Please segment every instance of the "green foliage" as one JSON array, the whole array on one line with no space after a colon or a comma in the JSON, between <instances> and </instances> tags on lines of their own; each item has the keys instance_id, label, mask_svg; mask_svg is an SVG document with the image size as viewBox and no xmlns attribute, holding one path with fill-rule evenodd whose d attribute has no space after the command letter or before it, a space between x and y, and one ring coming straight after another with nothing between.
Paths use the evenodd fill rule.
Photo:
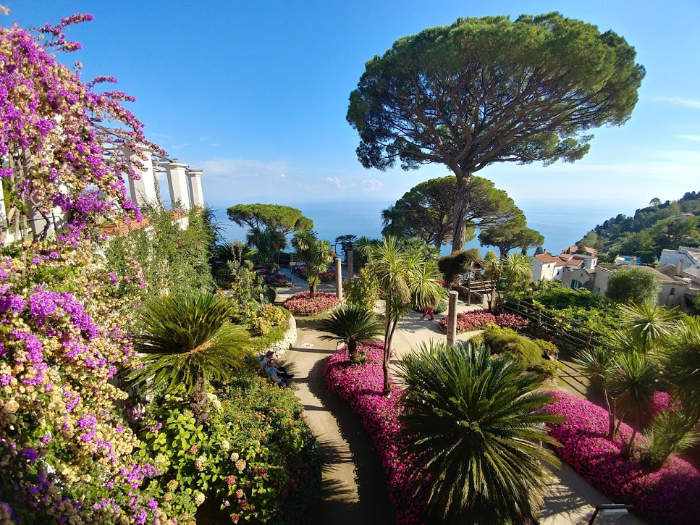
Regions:
<instances>
[{"instance_id":1,"label":"green foliage","mask_svg":"<svg viewBox=\"0 0 700 525\"><path fill-rule=\"evenodd\" d=\"M212 273L218 285L226 288L230 286L240 268L245 268L252 269L253 265L253 261L257 254L257 250L248 246L240 241L229 242L231 243L217 244L213 247L211 261Z\"/></svg>"},{"instance_id":2,"label":"green foliage","mask_svg":"<svg viewBox=\"0 0 700 525\"><path fill-rule=\"evenodd\" d=\"M188 394L202 389L213 381L223 381L241 367L243 358L247 354L248 334L244 328L231 324L232 308L228 299L220 295L197 291L187 291L155 298L146 303L140 313L139 325L140 331L134 336L135 350L145 354L140 360L143 366L132 371L131 379L142 388L162 392L172 390L182 386Z\"/></svg>"},{"instance_id":3,"label":"green foliage","mask_svg":"<svg viewBox=\"0 0 700 525\"><path fill-rule=\"evenodd\" d=\"M313 229L313 221L305 217L299 209L287 206L272 204L257 204L240 204L227 208L227 214L230 220L243 227L244 226L261 231L269 229L286 235L292 231L303 231Z\"/></svg>"},{"instance_id":4,"label":"green foliage","mask_svg":"<svg viewBox=\"0 0 700 525\"><path fill-rule=\"evenodd\" d=\"M356 276L345 282L344 288L347 304L360 306L368 310L373 310L377 300L379 299L379 287L377 282L370 273L367 268L362 268Z\"/></svg>"},{"instance_id":5,"label":"green foliage","mask_svg":"<svg viewBox=\"0 0 700 525\"><path fill-rule=\"evenodd\" d=\"M662 368L676 396L680 399L687 411L692 412L695 418L700 419L700 374L700 323L700 317L692 316L684 319L679 323L668 338L665 346L660 353Z\"/></svg>"},{"instance_id":6,"label":"green foliage","mask_svg":"<svg viewBox=\"0 0 700 525\"><path fill-rule=\"evenodd\" d=\"M521 213L514 216L506 222L496 224L481 230L479 234L479 242L483 245L497 247L501 258L505 258L513 248L519 248L524 252L531 247L541 245L544 241L544 237L537 231L527 227L525 216Z\"/></svg>"},{"instance_id":7,"label":"green foliage","mask_svg":"<svg viewBox=\"0 0 700 525\"><path fill-rule=\"evenodd\" d=\"M260 309L249 315L248 322L249 329L254 336L266 336L271 333L274 329L282 327L285 328L289 319L289 312L284 308L270 304L265 304Z\"/></svg>"},{"instance_id":8,"label":"green foliage","mask_svg":"<svg viewBox=\"0 0 700 525\"><path fill-rule=\"evenodd\" d=\"M329 317L321 321L322 330L331 334L322 336L323 339L342 342L347 346L351 361L356 361L358 344L364 341L370 340L383 333L384 325L373 312L360 305L347 305L334 310Z\"/></svg>"},{"instance_id":9,"label":"green foliage","mask_svg":"<svg viewBox=\"0 0 700 525\"><path fill-rule=\"evenodd\" d=\"M606 293L607 297L614 301L621 303L636 303L655 302L659 287L656 276L650 271L640 268L619 269L609 277L608 288Z\"/></svg>"},{"instance_id":10,"label":"green foliage","mask_svg":"<svg viewBox=\"0 0 700 525\"><path fill-rule=\"evenodd\" d=\"M540 409L550 400L546 394L538 390L540 383L531 376L523 375L519 366L510 359L493 359L484 348L474 348L469 344L449 347L442 343L431 343L406 356L399 364L399 375L406 384L402 421L405 426L408 451L415 456L416 475L424 476L425 471L429 472L427 491L431 522L464 523L496 523L519 522L535 518L542 503L547 480L546 464L556 464L554 454L542 444L556 445L545 430L544 423L553 422L552 416L544 414Z\"/></svg>"},{"instance_id":11,"label":"green foliage","mask_svg":"<svg viewBox=\"0 0 700 525\"><path fill-rule=\"evenodd\" d=\"M150 405L146 424L144 456L156 458L155 464L163 474L150 483L160 485L165 493L165 508L174 515L192 515L198 509L208 523L230 521L229 515L237 514L241 522L270 523L303 523L308 509L307 505L317 496L320 484L320 455L315 441L301 416L301 408L291 391L277 387L251 373L242 373L217 395L209 395L212 408L206 421L198 422L190 411L181 409L186 399L177 393L167 395ZM206 498L207 504L202 508L201 503Z\"/></svg>"},{"instance_id":12,"label":"green foliage","mask_svg":"<svg viewBox=\"0 0 700 525\"><path fill-rule=\"evenodd\" d=\"M307 280L311 294L314 294L321 278L321 273L326 272L329 266L334 259L333 253L328 242L319 240L314 232L310 231L303 231L296 234L293 239L292 243L296 251L297 258L305 265Z\"/></svg>"},{"instance_id":13,"label":"green foliage","mask_svg":"<svg viewBox=\"0 0 700 525\"><path fill-rule=\"evenodd\" d=\"M607 306L607 301L600 295L583 288L573 289L563 286L559 281L542 281L536 291L528 294L536 302L544 306L555 309L563 309L572 307L589 309L594 308L603 308Z\"/></svg>"},{"instance_id":14,"label":"green foliage","mask_svg":"<svg viewBox=\"0 0 700 525\"><path fill-rule=\"evenodd\" d=\"M700 192L688 192L680 200L661 203L652 201L649 207L638 209L632 217L621 214L597 226L584 237L583 241L599 250L602 256L611 260L618 254L638 256L643 263L651 264L659 256L662 249L676 249L680 246L700 246L700 223L697 218L700 213Z\"/></svg>"},{"instance_id":15,"label":"green foliage","mask_svg":"<svg viewBox=\"0 0 700 525\"><path fill-rule=\"evenodd\" d=\"M247 236L248 246L255 246L255 252L252 257L256 264L272 269L276 268L279 259L280 251L286 247L287 240L284 233L271 228L252 228Z\"/></svg>"},{"instance_id":16,"label":"green foliage","mask_svg":"<svg viewBox=\"0 0 700 525\"><path fill-rule=\"evenodd\" d=\"M394 205L382 212L384 227L382 233L400 238L417 237L437 248L452 240L455 206L458 200L464 204L464 219L468 232L465 236L465 243L473 235L474 227L483 227L506 220L516 214L521 213L512 200L505 191L497 189L491 181L477 176L470 177L459 191L456 177L449 176L421 182L403 195Z\"/></svg>"},{"instance_id":17,"label":"green foliage","mask_svg":"<svg viewBox=\"0 0 700 525\"><path fill-rule=\"evenodd\" d=\"M480 259L480 257L477 249L469 249L471 250L462 251L446 256L441 257L438 262L438 269L442 272L445 282L449 285L453 284L458 275L468 272L472 264Z\"/></svg>"},{"instance_id":18,"label":"green foliage","mask_svg":"<svg viewBox=\"0 0 700 525\"><path fill-rule=\"evenodd\" d=\"M127 291L140 292L145 297L154 293L173 292L189 289L214 290L214 283L210 269L210 250L216 235L202 210L191 210L188 215L189 227L183 230L174 221L170 211L159 208L153 208L145 211L150 230L138 229L111 239L106 245L105 252L109 267L115 272L122 282L130 281L132 285Z\"/></svg>"},{"instance_id":19,"label":"green foliage","mask_svg":"<svg viewBox=\"0 0 700 525\"><path fill-rule=\"evenodd\" d=\"M695 420L678 411L669 410L663 411L656 415L650 426L644 434L646 438L647 444L642 454L642 461L649 469L656 470L662 466L671 454L680 454L693 447L700 439L698 433L694 430Z\"/></svg>"},{"instance_id":20,"label":"green foliage","mask_svg":"<svg viewBox=\"0 0 700 525\"><path fill-rule=\"evenodd\" d=\"M494 354L502 354L507 353L512 354L525 369L541 364L543 361L543 356L546 350L551 352L551 348L546 341L538 340L534 340L522 335L511 329L494 326L488 326L484 331L482 335L484 343L489 350Z\"/></svg>"},{"instance_id":21,"label":"green foliage","mask_svg":"<svg viewBox=\"0 0 700 525\"><path fill-rule=\"evenodd\" d=\"M678 316L676 311L649 302L639 304L625 305L620 305L620 315L623 326L636 341L644 351L649 351L671 333L675 327Z\"/></svg>"}]
</instances>

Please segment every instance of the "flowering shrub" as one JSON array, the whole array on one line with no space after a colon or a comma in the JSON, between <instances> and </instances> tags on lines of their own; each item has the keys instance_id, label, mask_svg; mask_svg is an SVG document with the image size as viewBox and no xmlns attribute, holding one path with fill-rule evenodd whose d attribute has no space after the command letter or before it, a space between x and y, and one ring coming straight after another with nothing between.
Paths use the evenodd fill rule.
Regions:
<instances>
[{"instance_id":1,"label":"flowering shrub","mask_svg":"<svg viewBox=\"0 0 700 525\"><path fill-rule=\"evenodd\" d=\"M284 327L286 328L289 312L282 308L274 305L266 304L251 316L248 322L251 333L255 336L264 336L270 333L273 328Z\"/></svg>"},{"instance_id":2,"label":"flowering shrub","mask_svg":"<svg viewBox=\"0 0 700 525\"><path fill-rule=\"evenodd\" d=\"M563 423L550 427L550 434L563 445L555 452L593 485L614 501L631 504L635 511L655 523L684 524L696 523L700 510L700 499L690 496L700 494L700 470L683 459L672 456L663 467L655 471L645 470L640 463L632 459L626 459L621 453L623 443L629 440L632 429L624 423L620 425L619 436L612 441L607 439L608 415L606 410L588 401L557 390L553 395L553 402L546 408L547 412L564 416Z\"/></svg>"},{"instance_id":3,"label":"flowering shrub","mask_svg":"<svg viewBox=\"0 0 700 525\"><path fill-rule=\"evenodd\" d=\"M318 292L312 297L309 292L303 292L292 296L284 302L284 306L295 315L308 316L315 315L333 308L338 305L338 300L335 294Z\"/></svg>"},{"instance_id":4,"label":"flowering shrub","mask_svg":"<svg viewBox=\"0 0 700 525\"><path fill-rule=\"evenodd\" d=\"M145 457L156 457L156 465L163 477L158 481L165 489L162 506L172 515L192 515L207 501L211 512L218 514L228 522L285 523L303 522L307 505L319 488L320 478L320 460L316 443L302 418L299 404L291 391L278 388L262 378L252 375L243 375L216 394L208 394L210 410L205 422L198 425L190 410L185 409L187 400L178 395L171 395L149 407L148 414L140 424L145 430ZM220 522L213 515L211 521Z\"/></svg>"},{"instance_id":5,"label":"flowering shrub","mask_svg":"<svg viewBox=\"0 0 700 525\"><path fill-rule=\"evenodd\" d=\"M106 522L122 521L140 524L165 517L157 501L158 489L141 490L143 481L158 474L156 468L147 461L134 461L133 454L141 444L128 425L120 407L127 395L112 384L118 367L127 366L133 353L130 343L116 323L119 300L110 295L106 271L95 266L80 266L81 254L40 250L27 256L31 263L7 257L0 259L0 411L0 463L5 474L0 481L0 492L13 499L6 501L20 519L45 515L57 521ZM93 302L82 303L74 290L93 297ZM58 280L62 283L60 291L48 288Z\"/></svg>"},{"instance_id":6,"label":"flowering shrub","mask_svg":"<svg viewBox=\"0 0 700 525\"><path fill-rule=\"evenodd\" d=\"M142 124L120 104L134 99L119 91L94 92L94 85L117 81L112 77L100 77L87 84L80 80L78 74L64 66L29 32L17 26L0 29L0 155L3 159L0 168L0 179L8 193L9 206L21 206L21 202L29 203L34 213L47 218L57 206L64 212L67 222L61 236L64 241L75 243L88 231L106 218L129 217L140 220L140 212L128 198L123 178L124 173L135 175L144 146L161 151L144 138ZM76 15L63 19L58 25L40 27L40 32L49 37L47 46L66 51L74 51L80 47L78 43L67 41L63 32L71 24L92 20L92 15ZM105 143L131 151L134 155L106 155ZM46 227L40 236L48 233Z\"/></svg>"},{"instance_id":7,"label":"flowering shrub","mask_svg":"<svg viewBox=\"0 0 700 525\"><path fill-rule=\"evenodd\" d=\"M508 328L519 329L525 328L528 324L527 320L515 314L503 313L495 315L490 312L482 311L473 311L469 312L462 312L457 315L457 332L466 332L481 329L489 325L495 325ZM441 327L445 330L447 329L447 317L440 320Z\"/></svg>"},{"instance_id":8,"label":"flowering shrub","mask_svg":"<svg viewBox=\"0 0 700 525\"><path fill-rule=\"evenodd\" d=\"M402 426L399 419L400 409L401 389L394 387L390 398L383 395L382 342L370 342L361 344L358 350L366 355L366 362L362 365L352 365L346 348L342 347L328 358L325 370L327 387L342 398L361 419L363 426L374 446L386 474L390 498L396 510L396 520L398 524L406 525L423 523L423 515L425 508L425 499L414 495L414 485L410 478L412 471L410 463L401 452L402 446Z\"/></svg>"}]
</instances>

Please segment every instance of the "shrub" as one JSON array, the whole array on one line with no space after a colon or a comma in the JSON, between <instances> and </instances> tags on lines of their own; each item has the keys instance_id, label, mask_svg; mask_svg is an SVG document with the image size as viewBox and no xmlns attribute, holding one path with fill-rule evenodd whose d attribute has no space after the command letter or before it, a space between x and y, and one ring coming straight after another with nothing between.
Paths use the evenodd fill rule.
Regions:
<instances>
[{"instance_id":1,"label":"shrub","mask_svg":"<svg viewBox=\"0 0 700 525\"><path fill-rule=\"evenodd\" d=\"M494 325L517 329L522 329L528 326L527 320L515 314L504 313L496 315L485 311L473 311L469 312L462 312L457 315L457 332L464 332L478 330L490 325ZM447 327L447 318L444 318L439 321L445 331Z\"/></svg>"},{"instance_id":2,"label":"shrub","mask_svg":"<svg viewBox=\"0 0 700 525\"><path fill-rule=\"evenodd\" d=\"M286 327L289 315L288 311L280 307L271 304L267 304L253 314L252 314L248 322L249 329L254 336L267 336L273 329L281 327Z\"/></svg>"},{"instance_id":3,"label":"shrub","mask_svg":"<svg viewBox=\"0 0 700 525\"><path fill-rule=\"evenodd\" d=\"M609 278L608 287L606 294L611 300L622 303L643 303L656 300L656 295L658 292L658 284L656 276L651 271L638 268L616 270Z\"/></svg>"},{"instance_id":4,"label":"shrub","mask_svg":"<svg viewBox=\"0 0 700 525\"><path fill-rule=\"evenodd\" d=\"M284 306L295 315L304 316L316 315L333 308L339 303L336 294L317 292L312 296L310 292L303 292L290 297L284 302Z\"/></svg>"},{"instance_id":5,"label":"shrub","mask_svg":"<svg viewBox=\"0 0 700 525\"><path fill-rule=\"evenodd\" d=\"M478 250L474 249L458 252L457 253L441 257L438 261L438 267L448 285L452 284L458 275L466 273L469 270L470 264L479 258Z\"/></svg>"},{"instance_id":6,"label":"shrub","mask_svg":"<svg viewBox=\"0 0 700 525\"><path fill-rule=\"evenodd\" d=\"M301 416L301 408L292 391L278 388L263 378L244 372L216 395L208 394L212 410L206 422L198 424L190 411L181 409L184 400L179 394L171 394L151 405L147 416L142 422L146 444L144 455L157 458L156 464L161 474L157 482L164 490L164 508L176 515L193 515L197 510L211 514L205 522L246 522L252 519L257 523L303 523L308 506L320 489L320 464L317 444Z\"/></svg>"},{"instance_id":7,"label":"shrub","mask_svg":"<svg viewBox=\"0 0 700 525\"><path fill-rule=\"evenodd\" d=\"M491 352L495 354L499 354L507 352L515 355L525 368L542 364L544 349L537 341L521 335L509 328L502 328L495 326L488 326L483 334L484 342Z\"/></svg>"},{"instance_id":8,"label":"shrub","mask_svg":"<svg viewBox=\"0 0 700 525\"><path fill-rule=\"evenodd\" d=\"M379 287L377 282L369 272L367 268L362 268L357 276L345 282L346 303L362 306L368 310L373 310L376 302L379 297Z\"/></svg>"},{"instance_id":9,"label":"shrub","mask_svg":"<svg viewBox=\"0 0 700 525\"><path fill-rule=\"evenodd\" d=\"M684 524L695 523L700 512L700 499L688 495L700 493L700 471L689 463L677 457L671 457L662 468L654 471L645 470L640 463L623 455L623 450L632 433L632 429L623 422L619 428L619 436L612 440L607 439L609 413L593 403L564 392L558 391L553 393L553 402L544 409L549 413L564 416L564 420L559 424L550 425L550 434L561 443L562 447L555 449L556 453L590 483L612 500L632 505L635 511L653 523Z\"/></svg>"},{"instance_id":10,"label":"shrub","mask_svg":"<svg viewBox=\"0 0 700 525\"><path fill-rule=\"evenodd\" d=\"M508 313L501 313L495 316L495 324L501 327L514 329L517 330L521 330L527 327L529 323L528 320L516 314Z\"/></svg>"},{"instance_id":11,"label":"shrub","mask_svg":"<svg viewBox=\"0 0 700 525\"><path fill-rule=\"evenodd\" d=\"M323 339L343 342L347 347L352 361L357 362L358 358L357 351L358 345L364 341L370 340L383 333L384 325L372 311L366 309L362 306L352 305L346 305L335 310L329 318L322 320L321 329L333 335L323 335Z\"/></svg>"}]
</instances>

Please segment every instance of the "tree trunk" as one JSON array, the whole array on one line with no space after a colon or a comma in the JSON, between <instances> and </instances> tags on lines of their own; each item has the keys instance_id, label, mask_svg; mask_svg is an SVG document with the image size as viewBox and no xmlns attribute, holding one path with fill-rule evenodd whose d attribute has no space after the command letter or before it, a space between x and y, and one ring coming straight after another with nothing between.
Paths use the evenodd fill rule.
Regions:
<instances>
[{"instance_id":1,"label":"tree trunk","mask_svg":"<svg viewBox=\"0 0 700 525\"><path fill-rule=\"evenodd\" d=\"M471 174L454 167L451 167L457 179L457 193L453 213L453 219L452 254L462 251L464 246L465 224L466 204L464 191L466 182Z\"/></svg>"},{"instance_id":2,"label":"tree trunk","mask_svg":"<svg viewBox=\"0 0 700 525\"><path fill-rule=\"evenodd\" d=\"M348 340L347 345L349 356L351 362L355 360L357 351L357 342L355 339L351 338L349 339Z\"/></svg>"},{"instance_id":3,"label":"tree trunk","mask_svg":"<svg viewBox=\"0 0 700 525\"><path fill-rule=\"evenodd\" d=\"M607 408L608 408L609 416L608 435L608 439L612 440L614 438L615 426L615 419L614 406L609 397L607 390L604 385L603 392Z\"/></svg>"}]
</instances>

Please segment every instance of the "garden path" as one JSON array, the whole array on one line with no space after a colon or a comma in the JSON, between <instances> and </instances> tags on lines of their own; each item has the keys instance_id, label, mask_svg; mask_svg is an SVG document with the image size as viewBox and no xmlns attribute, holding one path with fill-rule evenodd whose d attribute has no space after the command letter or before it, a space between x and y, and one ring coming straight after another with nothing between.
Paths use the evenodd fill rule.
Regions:
<instances>
[{"instance_id":1,"label":"garden path","mask_svg":"<svg viewBox=\"0 0 700 525\"><path fill-rule=\"evenodd\" d=\"M323 377L325 358L335 350L335 343L320 339L323 334L318 328L318 321L297 318L298 339L296 344L283 358L296 375L293 387L296 395L304 407L304 418L321 444L325 460L322 476L321 497L305 523L312 525L380 525L394 523L392 506L389 502L383 471L357 416L340 400L326 392ZM278 289L278 300L282 301L291 294L306 290L306 282L287 274L293 284L290 289Z\"/></svg>"},{"instance_id":2,"label":"garden path","mask_svg":"<svg viewBox=\"0 0 700 525\"><path fill-rule=\"evenodd\" d=\"M325 358L336 349L334 343L320 339L324 332L318 331L318 321L297 318L298 334L297 345L289 351L286 358L297 375L295 382L295 393L304 406L306 420L326 451L327 459L323 474L321 500L310 519L311 524L348 524L359 525L388 524L393 522L391 506L388 499L383 472L361 427L360 421L341 401L326 393L321 375ZM597 506L611 501L590 485L569 466L563 462L559 467L552 469L550 481L547 487L540 525L585 525ZM419 313L411 312L399 324L394 339L393 369L400 358L421 343L446 337L437 322L423 321ZM286 272L293 285L287 289L278 289L278 302L295 293L306 290L306 282ZM459 301L458 311L479 309L479 306L468 306ZM458 340L466 340L479 332L458 333ZM643 525L643 521L631 516L626 525ZM333 292L333 285L322 285L321 290Z\"/></svg>"}]
</instances>

